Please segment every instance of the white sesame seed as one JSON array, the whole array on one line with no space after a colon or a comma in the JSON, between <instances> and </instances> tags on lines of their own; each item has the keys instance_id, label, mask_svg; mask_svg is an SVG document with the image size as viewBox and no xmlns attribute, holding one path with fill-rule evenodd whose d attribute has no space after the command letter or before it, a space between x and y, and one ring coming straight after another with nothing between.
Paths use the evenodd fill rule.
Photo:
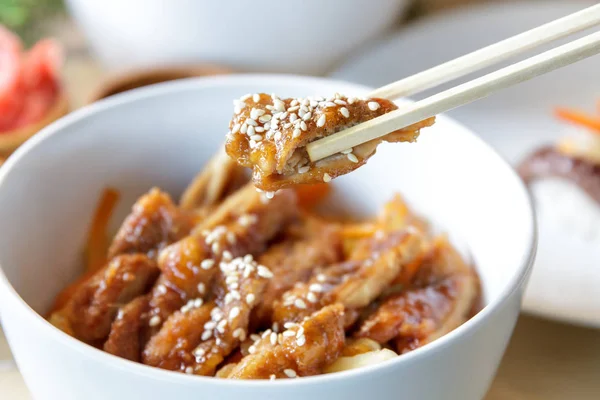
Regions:
<instances>
[{"instance_id":1,"label":"white sesame seed","mask_svg":"<svg viewBox=\"0 0 600 400\"><path fill-rule=\"evenodd\" d=\"M381 107L379 103L374 101L371 101L367 103L368 107L371 111L375 111L377 110Z\"/></svg>"},{"instance_id":2,"label":"white sesame seed","mask_svg":"<svg viewBox=\"0 0 600 400\"><path fill-rule=\"evenodd\" d=\"M296 342L298 346L303 346L306 342L306 337L303 335L296 339Z\"/></svg>"},{"instance_id":3,"label":"white sesame seed","mask_svg":"<svg viewBox=\"0 0 600 400\"><path fill-rule=\"evenodd\" d=\"M245 123L244 122L241 126L240 131L241 133L245 134L247 133L248 125Z\"/></svg>"},{"instance_id":4,"label":"white sesame seed","mask_svg":"<svg viewBox=\"0 0 600 400\"><path fill-rule=\"evenodd\" d=\"M316 292L323 292L324 290L323 286L320 284L318 283L314 283L309 286L309 291Z\"/></svg>"},{"instance_id":5,"label":"white sesame seed","mask_svg":"<svg viewBox=\"0 0 600 400\"><path fill-rule=\"evenodd\" d=\"M250 125L249 125L247 129L247 133L246 134L253 140L255 139L252 139L256 136L255 134L255 130L254 126Z\"/></svg>"},{"instance_id":6,"label":"white sesame seed","mask_svg":"<svg viewBox=\"0 0 600 400\"><path fill-rule=\"evenodd\" d=\"M300 108L300 106L292 106L287 109L287 111L291 113L299 110Z\"/></svg>"},{"instance_id":7,"label":"white sesame seed","mask_svg":"<svg viewBox=\"0 0 600 400\"><path fill-rule=\"evenodd\" d=\"M264 114L266 115L262 115L259 119L259 122L263 123L267 123L267 122L271 121L272 117L271 114Z\"/></svg>"},{"instance_id":8,"label":"white sesame seed","mask_svg":"<svg viewBox=\"0 0 600 400\"><path fill-rule=\"evenodd\" d=\"M272 331L271 329L268 329L262 333L262 338L264 339L270 335Z\"/></svg>"},{"instance_id":9,"label":"white sesame seed","mask_svg":"<svg viewBox=\"0 0 600 400\"><path fill-rule=\"evenodd\" d=\"M263 110L261 110L254 108L253 107L250 113L250 118L254 119L255 120L259 118L259 117L265 113L265 111Z\"/></svg>"},{"instance_id":10,"label":"white sesame seed","mask_svg":"<svg viewBox=\"0 0 600 400\"><path fill-rule=\"evenodd\" d=\"M336 105L333 101L327 101L325 102L324 103L324 108L333 107L337 106Z\"/></svg>"},{"instance_id":11,"label":"white sesame seed","mask_svg":"<svg viewBox=\"0 0 600 400\"><path fill-rule=\"evenodd\" d=\"M295 138L299 137L301 134L301 130L299 129L294 129L292 137Z\"/></svg>"},{"instance_id":12,"label":"white sesame seed","mask_svg":"<svg viewBox=\"0 0 600 400\"><path fill-rule=\"evenodd\" d=\"M293 337L297 334L293 331L291 330L287 330L283 332L283 336L286 337Z\"/></svg>"},{"instance_id":13,"label":"white sesame seed","mask_svg":"<svg viewBox=\"0 0 600 400\"><path fill-rule=\"evenodd\" d=\"M241 101L244 101L252 97L252 94L249 93L245 95L240 98Z\"/></svg>"},{"instance_id":14,"label":"white sesame seed","mask_svg":"<svg viewBox=\"0 0 600 400\"><path fill-rule=\"evenodd\" d=\"M271 380L276 380L276 376L275 374L271 374L269 378Z\"/></svg>"},{"instance_id":15,"label":"white sesame seed","mask_svg":"<svg viewBox=\"0 0 600 400\"><path fill-rule=\"evenodd\" d=\"M238 123L237 123L233 126L232 131L233 134L238 133L241 127L242 126Z\"/></svg>"},{"instance_id":16,"label":"white sesame seed","mask_svg":"<svg viewBox=\"0 0 600 400\"><path fill-rule=\"evenodd\" d=\"M274 138L277 142L278 141L281 139L282 135L281 131L277 131L274 136Z\"/></svg>"},{"instance_id":17,"label":"white sesame seed","mask_svg":"<svg viewBox=\"0 0 600 400\"><path fill-rule=\"evenodd\" d=\"M347 105L346 101L345 101L341 99L338 99L334 100L334 103L340 105Z\"/></svg>"},{"instance_id":18,"label":"white sesame seed","mask_svg":"<svg viewBox=\"0 0 600 400\"><path fill-rule=\"evenodd\" d=\"M242 328L237 328L232 334L233 337L235 338L239 338L243 341L245 339L246 333L244 329ZM242 338L243 336L243 340Z\"/></svg>"},{"instance_id":19,"label":"white sesame seed","mask_svg":"<svg viewBox=\"0 0 600 400\"><path fill-rule=\"evenodd\" d=\"M294 302L294 304L297 308L302 309L306 309L306 303L301 299L297 298Z\"/></svg>"},{"instance_id":20,"label":"white sesame seed","mask_svg":"<svg viewBox=\"0 0 600 400\"><path fill-rule=\"evenodd\" d=\"M239 287L239 283L235 282L234 282L230 284L230 288L233 289L238 289Z\"/></svg>"},{"instance_id":21,"label":"white sesame seed","mask_svg":"<svg viewBox=\"0 0 600 400\"><path fill-rule=\"evenodd\" d=\"M256 351L256 346L252 345L248 348L248 353L250 354L254 354Z\"/></svg>"},{"instance_id":22,"label":"white sesame seed","mask_svg":"<svg viewBox=\"0 0 600 400\"><path fill-rule=\"evenodd\" d=\"M290 378L294 378L297 377L297 374L295 370L291 369L284 369L284 371L283 371L286 376Z\"/></svg>"},{"instance_id":23,"label":"white sesame seed","mask_svg":"<svg viewBox=\"0 0 600 400\"><path fill-rule=\"evenodd\" d=\"M167 290L166 286L161 284L162 285L158 285L156 291L160 294L166 294L167 292Z\"/></svg>"},{"instance_id":24,"label":"white sesame seed","mask_svg":"<svg viewBox=\"0 0 600 400\"><path fill-rule=\"evenodd\" d=\"M200 265L202 269L208 270L209 269L213 267L215 263L215 261L211 259L206 259L202 261Z\"/></svg>"},{"instance_id":25,"label":"white sesame seed","mask_svg":"<svg viewBox=\"0 0 600 400\"><path fill-rule=\"evenodd\" d=\"M317 281L323 283L324 281L325 283L327 279L326 275L321 273L316 276Z\"/></svg>"},{"instance_id":26,"label":"white sesame seed","mask_svg":"<svg viewBox=\"0 0 600 400\"><path fill-rule=\"evenodd\" d=\"M237 300L241 300L241 296L238 290L233 290L229 293L233 299Z\"/></svg>"},{"instance_id":27,"label":"white sesame seed","mask_svg":"<svg viewBox=\"0 0 600 400\"><path fill-rule=\"evenodd\" d=\"M323 176L323 181L326 182L326 183L331 181L332 180L331 176L327 173L326 172Z\"/></svg>"},{"instance_id":28,"label":"white sesame seed","mask_svg":"<svg viewBox=\"0 0 600 400\"><path fill-rule=\"evenodd\" d=\"M348 104L353 104L356 100L356 98L352 97L351 97L347 99Z\"/></svg>"},{"instance_id":29,"label":"white sesame seed","mask_svg":"<svg viewBox=\"0 0 600 400\"><path fill-rule=\"evenodd\" d=\"M203 299L199 298L198 298L194 300L194 307L197 308L201 307L203 303Z\"/></svg>"},{"instance_id":30,"label":"white sesame seed","mask_svg":"<svg viewBox=\"0 0 600 400\"><path fill-rule=\"evenodd\" d=\"M243 257L243 262L246 263L251 263L253 260L253 256L250 254L248 254ZM257 219L255 215L248 215L248 217L254 217L254 222Z\"/></svg>"},{"instance_id":31,"label":"white sesame seed","mask_svg":"<svg viewBox=\"0 0 600 400\"><path fill-rule=\"evenodd\" d=\"M230 304L233 300L233 299L230 293L227 293L224 298L224 302L226 306L227 305Z\"/></svg>"},{"instance_id":32,"label":"white sesame seed","mask_svg":"<svg viewBox=\"0 0 600 400\"><path fill-rule=\"evenodd\" d=\"M305 115L301 118L305 121L309 120L312 116L312 114L313 113L309 112L305 114L303 114Z\"/></svg>"},{"instance_id":33,"label":"white sesame seed","mask_svg":"<svg viewBox=\"0 0 600 400\"><path fill-rule=\"evenodd\" d=\"M288 322L284 323L284 328L289 329L290 329L296 326L297 324L293 322Z\"/></svg>"},{"instance_id":34,"label":"white sesame seed","mask_svg":"<svg viewBox=\"0 0 600 400\"><path fill-rule=\"evenodd\" d=\"M218 321L222 319L223 317L223 313L221 309L219 308L213 308L215 309L211 310L211 317L214 321Z\"/></svg>"},{"instance_id":35,"label":"white sesame seed","mask_svg":"<svg viewBox=\"0 0 600 400\"><path fill-rule=\"evenodd\" d=\"M341 107L339 111L340 111L340 112L345 118L349 118L350 114L348 109L345 107Z\"/></svg>"},{"instance_id":36,"label":"white sesame seed","mask_svg":"<svg viewBox=\"0 0 600 400\"><path fill-rule=\"evenodd\" d=\"M260 335L254 333L250 335L250 339L254 341L255 342L261 339Z\"/></svg>"},{"instance_id":37,"label":"white sesame seed","mask_svg":"<svg viewBox=\"0 0 600 400\"><path fill-rule=\"evenodd\" d=\"M248 305L252 305L255 300L255 295L253 293L249 293L246 297L246 302Z\"/></svg>"},{"instance_id":38,"label":"white sesame seed","mask_svg":"<svg viewBox=\"0 0 600 400\"><path fill-rule=\"evenodd\" d=\"M277 333L273 332L271 332L269 339L272 346L273 344L273 346L277 344Z\"/></svg>"},{"instance_id":39,"label":"white sesame seed","mask_svg":"<svg viewBox=\"0 0 600 400\"><path fill-rule=\"evenodd\" d=\"M260 96L259 94L255 94L251 97L253 97L253 101L255 102L259 102L260 100Z\"/></svg>"},{"instance_id":40,"label":"white sesame seed","mask_svg":"<svg viewBox=\"0 0 600 400\"><path fill-rule=\"evenodd\" d=\"M212 252L215 253L219 253L220 251L220 246L218 242L214 242L211 247Z\"/></svg>"},{"instance_id":41,"label":"white sesame seed","mask_svg":"<svg viewBox=\"0 0 600 400\"><path fill-rule=\"evenodd\" d=\"M273 104L276 110L281 112L285 112L285 104L282 100L278 99L273 99Z\"/></svg>"},{"instance_id":42,"label":"white sesame seed","mask_svg":"<svg viewBox=\"0 0 600 400\"><path fill-rule=\"evenodd\" d=\"M348 148L350 149L346 149L342 151L341 150L341 154L347 155L346 154L352 153L353 149L354 148Z\"/></svg>"},{"instance_id":43,"label":"white sesame seed","mask_svg":"<svg viewBox=\"0 0 600 400\"><path fill-rule=\"evenodd\" d=\"M296 336L299 337L303 335L304 333L304 328L301 326L300 326L297 331Z\"/></svg>"},{"instance_id":44,"label":"white sesame seed","mask_svg":"<svg viewBox=\"0 0 600 400\"><path fill-rule=\"evenodd\" d=\"M250 126L258 126L258 125L257 121L253 120L255 119L249 118L244 121Z\"/></svg>"},{"instance_id":45,"label":"white sesame seed","mask_svg":"<svg viewBox=\"0 0 600 400\"><path fill-rule=\"evenodd\" d=\"M189 366L187 368L186 366L185 373L188 374L192 374L193 372L193 367Z\"/></svg>"},{"instance_id":46,"label":"white sesame seed","mask_svg":"<svg viewBox=\"0 0 600 400\"><path fill-rule=\"evenodd\" d=\"M317 121L317 127L323 127L325 125L326 121L326 115L324 114L322 114Z\"/></svg>"},{"instance_id":47,"label":"white sesame seed","mask_svg":"<svg viewBox=\"0 0 600 400\"><path fill-rule=\"evenodd\" d=\"M265 192L265 196L269 199L272 199L274 197L275 193L276 192L269 191L267 192Z\"/></svg>"},{"instance_id":48,"label":"white sesame seed","mask_svg":"<svg viewBox=\"0 0 600 400\"><path fill-rule=\"evenodd\" d=\"M228 321L225 318L218 323L216 328L218 332L222 334L223 333L225 332L225 328L227 324Z\"/></svg>"},{"instance_id":49,"label":"white sesame seed","mask_svg":"<svg viewBox=\"0 0 600 400\"><path fill-rule=\"evenodd\" d=\"M152 327L158 326L160 324L161 320L160 316L156 315L149 320L149 326Z\"/></svg>"},{"instance_id":50,"label":"white sesame seed","mask_svg":"<svg viewBox=\"0 0 600 400\"><path fill-rule=\"evenodd\" d=\"M230 244L235 244L237 239L236 238L235 234L232 232L228 232L226 236L227 240Z\"/></svg>"},{"instance_id":51,"label":"white sesame seed","mask_svg":"<svg viewBox=\"0 0 600 400\"><path fill-rule=\"evenodd\" d=\"M210 339L212 336L212 330L206 330L202 333L201 338L204 341Z\"/></svg>"},{"instance_id":52,"label":"white sesame seed","mask_svg":"<svg viewBox=\"0 0 600 400\"><path fill-rule=\"evenodd\" d=\"M229 319L235 319L240 313L240 308L236 306L232 308L229 314Z\"/></svg>"},{"instance_id":53,"label":"white sesame seed","mask_svg":"<svg viewBox=\"0 0 600 400\"><path fill-rule=\"evenodd\" d=\"M255 128L255 132L262 133L265 131L265 128L260 126L258 126ZM262 138L261 139L262 141Z\"/></svg>"},{"instance_id":54,"label":"white sesame seed","mask_svg":"<svg viewBox=\"0 0 600 400\"><path fill-rule=\"evenodd\" d=\"M259 265L258 268L257 274L262 277L267 278L271 278L273 277L273 273L267 268L265 266Z\"/></svg>"},{"instance_id":55,"label":"white sesame seed","mask_svg":"<svg viewBox=\"0 0 600 400\"><path fill-rule=\"evenodd\" d=\"M303 121L300 122L300 127L303 131L307 131L307 124Z\"/></svg>"},{"instance_id":56,"label":"white sesame seed","mask_svg":"<svg viewBox=\"0 0 600 400\"><path fill-rule=\"evenodd\" d=\"M278 322L274 322L272 326L273 331L275 332L279 332L279 324Z\"/></svg>"},{"instance_id":57,"label":"white sesame seed","mask_svg":"<svg viewBox=\"0 0 600 400\"><path fill-rule=\"evenodd\" d=\"M217 322L211 320L211 321L206 322L204 325L204 330L211 330L215 328L217 324Z\"/></svg>"},{"instance_id":58,"label":"white sesame seed","mask_svg":"<svg viewBox=\"0 0 600 400\"><path fill-rule=\"evenodd\" d=\"M198 347L193 352L194 356L197 357L201 357L205 355L205 349Z\"/></svg>"},{"instance_id":59,"label":"white sesame seed","mask_svg":"<svg viewBox=\"0 0 600 400\"><path fill-rule=\"evenodd\" d=\"M263 137L261 135L255 134L251 136L251 140L253 140L257 142L262 141ZM250 128L252 128L251 126Z\"/></svg>"},{"instance_id":60,"label":"white sesame seed","mask_svg":"<svg viewBox=\"0 0 600 400\"><path fill-rule=\"evenodd\" d=\"M348 159L349 160L354 163L358 163L359 161L357 157L353 153L349 153L346 155Z\"/></svg>"},{"instance_id":61,"label":"white sesame seed","mask_svg":"<svg viewBox=\"0 0 600 400\"><path fill-rule=\"evenodd\" d=\"M289 117L290 122L293 122L297 120L298 119L298 115L294 113L290 114L290 119Z\"/></svg>"},{"instance_id":62,"label":"white sesame seed","mask_svg":"<svg viewBox=\"0 0 600 400\"><path fill-rule=\"evenodd\" d=\"M301 174L308 172L310 169L310 167L308 166L302 166L304 167L299 167L297 171L300 175Z\"/></svg>"},{"instance_id":63,"label":"white sesame seed","mask_svg":"<svg viewBox=\"0 0 600 400\"><path fill-rule=\"evenodd\" d=\"M307 300L312 303L316 303L318 300L314 292L308 292L307 296Z\"/></svg>"}]
</instances>

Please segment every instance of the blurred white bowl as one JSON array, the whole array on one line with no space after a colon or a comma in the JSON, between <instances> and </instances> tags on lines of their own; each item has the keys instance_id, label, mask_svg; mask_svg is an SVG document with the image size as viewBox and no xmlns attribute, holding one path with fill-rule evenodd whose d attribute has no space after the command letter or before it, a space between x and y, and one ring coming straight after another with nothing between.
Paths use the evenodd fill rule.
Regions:
<instances>
[{"instance_id":1,"label":"blurred white bowl","mask_svg":"<svg viewBox=\"0 0 600 400\"><path fill-rule=\"evenodd\" d=\"M104 0L100 1L78 0L66 0L69 8L88 38L95 52L108 67L141 66L170 63L210 62L223 64L244 71L301 73L306 74L323 74L352 49L377 36L398 21L409 0L311 0L293 1L271 0L126 0Z\"/></svg>"},{"instance_id":2,"label":"blurred white bowl","mask_svg":"<svg viewBox=\"0 0 600 400\"><path fill-rule=\"evenodd\" d=\"M337 91L358 95L367 93L367 88L338 81L295 77L242 75L217 77L167 83L114 96L73 113L49 127L19 148L0 170L0 317L17 363L35 400L46 400L221 399L354 400L399 398L421 400L481 400L493 377L518 316L522 296L532 262L536 242L532 206L525 187L510 167L470 131L444 116L413 145L382 145L368 165L336 181L334 205L341 201L364 213L374 213L396 192L401 192L414 207L468 246L468 250L479 270L486 305L483 310L456 330L415 351L377 365L340 373L292 380L266 381L234 381L194 376L153 368L118 358L87 345L57 330L38 314L47 310L57 292L77 275L88 225L101 189L108 185L118 188L124 197L118 214L121 218L137 196L155 185L177 195L222 144L224 131L231 116L231 99L261 90L286 96L329 95Z\"/></svg>"}]
</instances>

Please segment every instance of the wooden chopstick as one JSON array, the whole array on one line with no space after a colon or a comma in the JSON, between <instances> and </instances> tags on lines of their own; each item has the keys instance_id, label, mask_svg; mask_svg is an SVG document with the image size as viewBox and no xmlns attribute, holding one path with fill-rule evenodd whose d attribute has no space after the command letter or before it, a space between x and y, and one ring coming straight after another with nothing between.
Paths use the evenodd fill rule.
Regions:
<instances>
[{"instance_id":1,"label":"wooden chopstick","mask_svg":"<svg viewBox=\"0 0 600 400\"><path fill-rule=\"evenodd\" d=\"M497 91L517 84L599 53L600 49L600 32L598 32L556 48L450 89L348 129L308 144L307 151L310 158L313 162L385 135L389 133L460 106L485 97ZM594 16L595 24L600 23L600 6L594 6ZM585 25L592 23L590 19L586 19ZM444 76L443 70L437 72ZM513 42L516 47L520 45ZM444 80L438 79L439 83Z\"/></svg>"},{"instance_id":2,"label":"wooden chopstick","mask_svg":"<svg viewBox=\"0 0 600 400\"><path fill-rule=\"evenodd\" d=\"M600 24L600 4L598 4L540 26L530 30L429 69L374 90L368 97L394 99L415 94L440 85L495 64L532 49Z\"/></svg>"}]
</instances>

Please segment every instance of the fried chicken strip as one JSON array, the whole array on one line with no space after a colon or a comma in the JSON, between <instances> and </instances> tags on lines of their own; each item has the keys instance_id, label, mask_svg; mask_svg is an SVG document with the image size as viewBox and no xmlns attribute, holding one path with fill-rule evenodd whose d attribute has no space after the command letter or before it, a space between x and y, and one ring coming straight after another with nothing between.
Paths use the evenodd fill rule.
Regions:
<instances>
[{"instance_id":1,"label":"fried chicken strip","mask_svg":"<svg viewBox=\"0 0 600 400\"><path fill-rule=\"evenodd\" d=\"M344 309L342 305L336 304L324 307L297 324L288 324L288 329L280 334L271 332L261 338L251 348L251 353L242 359L229 373L228 378L237 379L263 379L292 378L298 376L309 376L321 373L324 368L338 358L344 346Z\"/></svg>"},{"instance_id":2,"label":"fried chicken strip","mask_svg":"<svg viewBox=\"0 0 600 400\"><path fill-rule=\"evenodd\" d=\"M383 301L376 311L362 324L355 336L369 338L383 344L393 339L395 343L398 353L404 353L422 346L453 330L467 320L477 292L476 287L476 280L473 274L460 274L443 279L439 282L423 288L411 289L399 294L393 295Z\"/></svg>"},{"instance_id":3,"label":"fried chicken strip","mask_svg":"<svg viewBox=\"0 0 600 400\"><path fill-rule=\"evenodd\" d=\"M322 182L350 172L362 166L375 152L377 147L382 141L393 142L412 142L416 140L421 128L433 125L434 119L432 118L391 133L383 137L360 145L341 154L336 154L316 162L310 162L306 149L306 144L395 110L397 106L392 101L376 98L350 98L337 94L327 99L318 97L312 98L283 99L265 94L245 95L235 102L235 111L226 140L226 152L240 165L253 169L253 180L256 186L266 191L273 191L293 185Z\"/></svg>"},{"instance_id":4,"label":"fried chicken strip","mask_svg":"<svg viewBox=\"0 0 600 400\"><path fill-rule=\"evenodd\" d=\"M143 361L147 364L199 375L212 376L221 362L244 341L247 335L250 313L262 294L268 279L272 277L270 270L254 261L251 255L220 263L220 274L216 287L216 305L209 311L210 319L200 324L195 314L183 309L169 318L158 334L151 338L143 354ZM191 303L187 308L196 304Z\"/></svg>"},{"instance_id":5,"label":"fried chicken strip","mask_svg":"<svg viewBox=\"0 0 600 400\"><path fill-rule=\"evenodd\" d=\"M403 231L390 234L382 238L373 238L370 250L371 256L365 260L351 260L325 268L313 276L308 282L297 285L282 296L282 301L275 302L273 319L281 325L287 322L298 322L316 310L328 304L339 303L344 305L350 318L346 321L346 327L352 324L358 315L347 311L360 309L366 306L378 297L400 272L403 266L414 258L420 249L421 235L411 231Z\"/></svg>"},{"instance_id":6,"label":"fried chicken strip","mask_svg":"<svg viewBox=\"0 0 600 400\"><path fill-rule=\"evenodd\" d=\"M72 297L64 307L51 315L50 320L62 321L61 324L75 337L89 344L95 344L106 339L109 333L113 319L117 314L119 307L145 292L159 274L159 270L155 262L143 254L125 254L113 258L106 267L100 270L75 291Z\"/></svg>"}]
</instances>

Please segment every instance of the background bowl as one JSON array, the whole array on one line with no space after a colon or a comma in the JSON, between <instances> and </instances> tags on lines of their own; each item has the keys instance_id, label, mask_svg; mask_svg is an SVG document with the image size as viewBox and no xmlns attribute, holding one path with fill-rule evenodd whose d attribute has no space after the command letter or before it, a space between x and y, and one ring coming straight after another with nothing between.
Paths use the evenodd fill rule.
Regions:
<instances>
[{"instance_id":1,"label":"background bowl","mask_svg":"<svg viewBox=\"0 0 600 400\"><path fill-rule=\"evenodd\" d=\"M156 184L177 196L223 141L224 133L232 111L231 99L257 91L275 92L283 96L329 95L337 91L348 94L367 94L367 88L346 83L312 78L240 75L171 82L118 95L84 108L53 124L16 151L0 171L0 313L6 335L24 378L36 400L124 399L197 399L200 393L206 398L259 400L267 398L306 399L396 399L399 393L410 399L481 400L495 372L516 321L535 248L535 232L531 202L522 183L506 163L470 131L442 116L434 127L423 132L418 144L383 145L367 166L337 180L334 202L342 202L361 213L373 213L396 192L401 192L413 206L451 234L453 241L467 248L481 275L486 307L473 318L449 334L417 350L374 367L305 379L275 381L228 381L164 371L120 359L86 345L55 329L35 312L44 313L58 291L78 274L82 249L89 222L101 190L108 185L118 188L124 195L117 215L123 217L135 198Z\"/></svg>"},{"instance_id":2,"label":"background bowl","mask_svg":"<svg viewBox=\"0 0 600 400\"><path fill-rule=\"evenodd\" d=\"M158 64L211 62L228 66L241 71L286 72L313 74L323 74L352 49L377 36L399 20L408 0L304 0L300 2L275 0L169 0L105 0L101 1L67 0L69 8L103 63L110 67L151 66Z\"/></svg>"}]
</instances>

